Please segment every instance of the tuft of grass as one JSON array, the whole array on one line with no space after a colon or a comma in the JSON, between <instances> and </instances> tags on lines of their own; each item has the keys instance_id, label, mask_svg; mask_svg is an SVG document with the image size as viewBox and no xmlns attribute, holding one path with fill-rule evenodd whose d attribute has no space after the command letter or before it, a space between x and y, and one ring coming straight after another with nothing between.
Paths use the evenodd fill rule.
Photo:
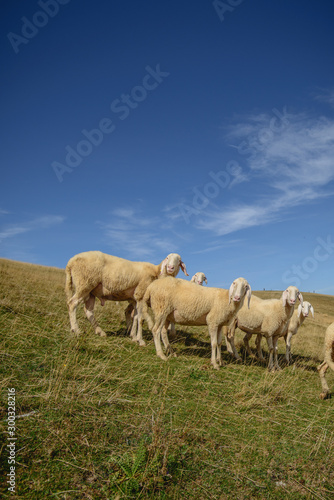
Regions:
<instances>
[{"instance_id":1,"label":"tuft of grass","mask_svg":"<svg viewBox=\"0 0 334 500\"><path fill-rule=\"evenodd\" d=\"M321 401L318 396L321 390L319 377L316 368L322 359L324 333L327 326L334 318L334 297L303 294L314 306L316 319L308 318L292 341L293 364L284 367L284 340L279 341L279 360L283 368L282 372L270 373L254 358L244 357L243 363L235 363L223 349L223 365L219 372L210 368L210 343L206 328L186 327L178 330L177 340L172 344L178 356L163 363L156 355L150 331L143 332L148 347L141 348L127 337L124 316L125 304L107 303L104 307L96 306L96 317L109 337L96 337L82 311L78 315L84 334L77 339L70 331L64 291L64 270L0 260L0 461L1 479L0 494L1 498L52 499L222 499L227 498L250 499L331 499L334 493L334 419L333 400ZM9 470L7 444L7 395L9 386L16 389L16 496L11 495L6 486L6 475ZM242 332L237 332L237 345L242 355ZM279 292L254 292L267 297L279 296ZM334 376L329 372L327 381L334 388Z\"/></svg>"}]
</instances>

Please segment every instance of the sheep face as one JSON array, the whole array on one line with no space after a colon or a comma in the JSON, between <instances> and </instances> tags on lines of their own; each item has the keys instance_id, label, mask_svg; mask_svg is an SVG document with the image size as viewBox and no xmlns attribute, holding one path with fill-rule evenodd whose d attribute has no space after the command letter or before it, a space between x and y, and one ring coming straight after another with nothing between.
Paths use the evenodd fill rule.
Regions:
<instances>
[{"instance_id":1,"label":"sheep face","mask_svg":"<svg viewBox=\"0 0 334 500\"><path fill-rule=\"evenodd\" d=\"M299 301L300 300L301 305L303 305L303 298L297 287L293 286L290 286L283 292L282 297L283 307L285 307L287 303L290 306L294 306L298 297Z\"/></svg>"},{"instance_id":2,"label":"sheep face","mask_svg":"<svg viewBox=\"0 0 334 500\"><path fill-rule=\"evenodd\" d=\"M161 273L162 275L165 271L168 275L174 276L175 277L178 273L180 268L181 268L185 275L188 276L185 265L182 261L180 255L175 253L170 253L163 262L162 265L161 269Z\"/></svg>"},{"instance_id":3,"label":"sheep face","mask_svg":"<svg viewBox=\"0 0 334 500\"><path fill-rule=\"evenodd\" d=\"M234 280L229 289L229 303L230 303L232 299L234 302L240 302L242 306L242 304L246 295L248 299L248 309L249 307L251 296L251 288L248 282L243 278L236 278L238 279Z\"/></svg>"},{"instance_id":4,"label":"sheep face","mask_svg":"<svg viewBox=\"0 0 334 500\"><path fill-rule=\"evenodd\" d=\"M198 272L192 277L191 281L199 285L203 285L203 283L204 281L207 285L207 279L204 273L200 272Z\"/></svg>"},{"instance_id":5,"label":"sheep face","mask_svg":"<svg viewBox=\"0 0 334 500\"><path fill-rule=\"evenodd\" d=\"M298 314L300 317L301 313L304 317L308 317L309 313L311 312L314 319L314 311L313 307L308 301L304 301L303 304L299 304L298 309Z\"/></svg>"}]
</instances>

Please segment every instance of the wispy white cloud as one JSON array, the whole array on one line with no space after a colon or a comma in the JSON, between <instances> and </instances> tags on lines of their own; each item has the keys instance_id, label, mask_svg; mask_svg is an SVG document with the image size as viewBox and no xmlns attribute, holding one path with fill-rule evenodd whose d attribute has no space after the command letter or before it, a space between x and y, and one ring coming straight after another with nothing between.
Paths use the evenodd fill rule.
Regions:
<instances>
[{"instance_id":1,"label":"wispy white cloud","mask_svg":"<svg viewBox=\"0 0 334 500\"><path fill-rule=\"evenodd\" d=\"M238 124L233 124L227 135L227 141L234 141L237 146L243 143L244 160L248 165L250 183L257 188L253 203L243 204L227 205L203 210L194 222L197 228L210 231L218 235L225 235L238 230L282 220L293 208L334 194L334 120L325 118L316 119L301 114L297 115L281 113L282 119L280 125L277 117L262 114L249 116Z\"/></svg>"},{"instance_id":2,"label":"wispy white cloud","mask_svg":"<svg viewBox=\"0 0 334 500\"><path fill-rule=\"evenodd\" d=\"M106 241L113 247L113 251L116 255L122 253L135 260L144 259L162 259L167 254L176 250L176 244L170 236L165 234L161 218L157 217L143 217L141 211L127 208L125 209L117 209L111 212L110 221L106 222L101 221L97 221L97 225L102 229Z\"/></svg>"},{"instance_id":3,"label":"wispy white cloud","mask_svg":"<svg viewBox=\"0 0 334 500\"><path fill-rule=\"evenodd\" d=\"M203 249L198 250L194 250L190 253L194 255L208 253L216 251L224 248L224 249L237 245L241 244L242 240L240 239L236 239L223 243L225 244L218 244L209 246Z\"/></svg>"},{"instance_id":4,"label":"wispy white cloud","mask_svg":"<svg viewBox=\"0 0 334 500\"><path fill-rule=\"evenodd\" d=\"M322 89L315 95L315 99L321 102L322 102L326 103L334 107L334 89Z\"/></svg>"},{"instance_id":5,"label":"wispy white cloud","mask_svg":"<svg viewBox=\"0 0 334 500\"><path fill-rule=\"evenodd\" d=\"M239 230L254 226L262 225L275 220L275 214L273 210L264 209L261 205L243 205L243 206L224 208L217 210L211 210L206 212L194 225L199 229L210 231L219 236L226 235Z\"/></svg>"},{"instance_id":6,"label":"wispy white cloud","mask_svg":"<svg viewBox=\"0 0 334 500\"><path fill-rule=\"evenodd\" d=\"M6 239L14 237L20 234L42 229L46 229L54 225L62 223L66 218L62 216L57 216L51 215L49 216L44 216L22 223L17 223L5 226L0 232L0 242Z\"/></svg>"},{"instance_id":7,"label":"wispy white cloud","mask_svg":"<svg viewBox=\"0 0 334 500\"><path fill-rule=\"evenodd\" d=\"M290 117L291 123L287 129L273 137L263 149L252 156L249 160L249 165L254 173L261 173L262 177L266 179L270 185L284 192L301 187L309 187L314 193L319 192L319 188L324 187L334 179L334 121L322 119L315 121L311 119L300 120L297 116L294 121Z\"/></svg>"}]
</instances>

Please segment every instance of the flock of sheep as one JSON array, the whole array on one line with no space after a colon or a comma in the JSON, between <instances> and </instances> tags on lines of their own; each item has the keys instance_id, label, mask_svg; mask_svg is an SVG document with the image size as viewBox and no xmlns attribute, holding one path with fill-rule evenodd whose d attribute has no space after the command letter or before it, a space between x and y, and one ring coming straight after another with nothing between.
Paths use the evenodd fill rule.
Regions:
<instances>
[{"instance_id":1,"label":"flock of sheep","mask_svg":"<svg viewBox=\"0 0 334 500\"><path fill-rule=\"evenodd\" d=\"M269 357L268 370L280 369L277 358L277 342L279 337L284 337L286 344L286 360L288 364L291 359L291 339L310 312L314 315L313 306L308 302L304 301L301 292L293 285L284 290L280 299L262 299L251 294L251 288L246 279L240 277L234 280L228 290L219 288L201 286L206 279L204 273L195 273L190 282L176 277L180 269L188 276L185 264L177 253L170 253L158 266L147 262L135 262L96 251L91 251L78 254L71 258L66 267L66 292L71 330L79 336L80 331L76 316L77 306L83 302L85 313L96 333L101 336L106 336L94 317L94 305L97 297L103 306L106 300L129 302L125 315L130 337L141 345L145 345L142 334L142 326L145 318L153 335L157 356L166 361L168 355L174 354L167 335L175 335L175 324L199 326L207 325L211 342L211 363L215 369L222 365L221 350L222 338L224 333L228 352L237 359L241 360L234 343L236 327L245 332L244 342L247 353L250 354L249 339L255 333L258 357L264 361L260 340L265 337L268 345ZM330 367L334 370L334 323L326 330L325 347L325 361L318 367L323 391L320 396L323 400L331 395L325 378L325 371ZM300 303L295 311L294 307L299 299ZM162 349L161 338L165 348L165 354Z\"/></svg>"}]
</instances>

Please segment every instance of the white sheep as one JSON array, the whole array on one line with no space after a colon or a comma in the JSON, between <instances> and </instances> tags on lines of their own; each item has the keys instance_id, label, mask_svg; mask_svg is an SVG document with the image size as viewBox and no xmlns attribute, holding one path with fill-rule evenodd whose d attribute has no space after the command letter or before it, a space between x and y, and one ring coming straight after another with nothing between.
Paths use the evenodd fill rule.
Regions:
<instances>
[{"instance_id":1,"label":"white sheep","mask_svg":"<svg viewBox=\"0 0 334 500\"><path fill-rule=\"evenodd\" d=\"M319 395L321 399L326 399L331 397L331 395L327 382L325 378L325 374L329 366L334 372L334 322L328 326L325 335L325 340L324 344L325 348L325 352L324 361L317 368L320 378L323 392Z\"/></svg>"},{"instance_id":2,"label":"white sheep","mask_svg":"<svg viewBox=\"0 0 334 500\"><path fill-rule=\"evenodd\" d=\"M207 279L204 273L202 272L198 272L194 274L190 281L198 285L202 286L203 282L208 283ZM175 325L172 321L169 326L168 333L170 337L171 341L172 340L176 339L176 334Z\"/></svg>"},{"instance_id":3,"label":"white sheep","mask_svg":"<svg viewBox=\"0 0 334 500\"><path fill-rule=\"evenodd\" d=\"M308 301L304 301L303 304L299 304L298 308L294 310L293 314L291 318L286 325L285 331L282 331L280 336L284 337L286 345L286 353L285 357L288 364L290 363L291 359L291 340L292 336L296 334L299 328L311 311L313 318L314 316L314 310L312 305ZM258 332L257 336L256 343L258 353L258 357L262 360L264 360L261 347L262 334ZM248 354L251 355L251 351L249 345L249 340L253 334L247 332L244 338L244 342L245 348Z\"/></svg>"},{"instance_id":4,"label":"white sheep","mask_svg":"<svg viewBox=\"0 0 334 500\"><path fill-rule=\"evenodd\" d=\"M135 302L130 302L124 312L125 314L127 333L131 330L134 318L136 318L135 313ZM197 272L191 279L190 281L198 285L203 285L203 281L207 284L207 278L203 272ZM172 321L169 326L168 332L172 340L176 338L175 324Z\"/></svg>"},{"instance_id":5,"label":"white sheep","mask_svg":"<svg viewBox=\"0 0 334 500\"><path fill-rule=\"evenodd\" d=\"M314 319L314 309L310 302L304 300L303 304L299 304L297 310L295 310L288 324L288 331L284 337L286 345L286 355L285 355L287 363L289 364L291 360L291 339L293 335L296 335L298 328L302 325L304 321L308 316L311 311L313 317Z\"/></svg>"},{"instance_id":6,"label":"white sheep","mask_svg":"<svg viewBox=\"0 0 334 500\"><path fill-rule=\"evenodd\" d=\"M203 285L203 282L208 283L205 274L202 272L198 272L191 278L191 282L193 282L199 285Z\"/></svg>"},{"instance_id":7,"label":"white sheep","mask_svg":"<svg viewBox=\"0 0 334 500\"><path fill-rule=\"evenodd\" d=\"M298 298L303 305L303 298L297 287L293 286L289 286L282 294L281 299L262 299L253 295L251 305L249 310L243 306L238 313L234 322L232 322L228 338L226 339L229 352L233 351L229 345L229 343L234 336L236 326L247 334L244 339L246 346L249 338L253 334L260 334L266 338L269 352L269 357L268 370L280 369L277 359L277 349L276 349L278 338L286 333L287 325L294 311L294 306ZM256 340L257 348L260 359L264 360L261 348L261 336L259 335Z\"/></svg>"},{"instance_id":8,"label":"white sheep","mask_svg":"<svg viewBox=\"0 0 334 500\"><path fill-rule=\"evenodd\" d=\"M247 294L248 300L248 306L251 296L251 287L244 278L238 278L232 283L229 290L219 288L196 286L190 282L176 278L166 277L155 281L147 289L144 296L144 309L147 315L147 308L149 304L154 314L154 325L152 329L157 355L164 360L168 360L162 351L161 340L162 336L167 352L171 351L167 335L168 324L172 322L184 325L200 326L204 325L208 326L212 349L211 362L215 369L221 365L221 348L222 336L221 332L223 325L227 325L236 314L242 305ZM232 338L232 346L234 346Z\"/></svg>"},{"instance_id":9,"label":"white sheep","mask_svg":"<svg viewBox=\"0 0 334 500\"><path fill-rule=\"evenodd\" d=\"M145 345L142 336L142 300L147 286L161 275L177 276L180 268L188 276L185 265L178 254L174 253L169 254L158 266L147 262L135 262L103 253L99 251L88 251L76 255L70 259L66 267L66 281L65 290L67 298L71 328L77 335L81 333L76 318L76 308L80 303L84 303L84 310L87 317L97 334L101 336L106 336L105 332L98 326L93 312L96 297L100 299L102 307L106 300L119 301L127 300L136 304L136 319L133 323L131 334L133 340L137 340L140 345ZM138 316L138 331L136 336L137 324Z\"/></svg>"}]
</instances>

